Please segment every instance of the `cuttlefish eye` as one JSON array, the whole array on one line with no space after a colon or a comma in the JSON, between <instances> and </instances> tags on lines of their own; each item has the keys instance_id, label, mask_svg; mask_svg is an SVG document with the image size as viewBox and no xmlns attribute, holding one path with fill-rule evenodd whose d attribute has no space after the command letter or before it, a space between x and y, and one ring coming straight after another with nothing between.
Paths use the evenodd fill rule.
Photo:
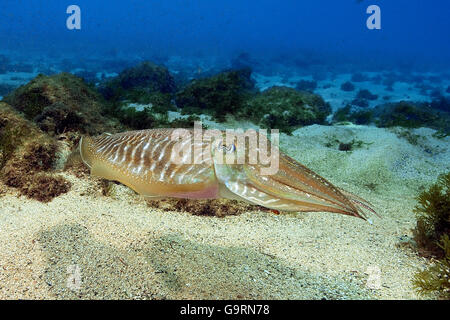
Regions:
<instances>
[{"instance_id":1,"label":"cuttlefish eye","mask_svg":"<svg viewBox=\"0 0 450 320\"><path fill-rule=\"evenodd\" d=\"M227 153L231 153L235 151L236 149L235 144L233 143L228 146L221 141L220 141L217 146L217 149L220 151L225 151Z\"/></svg>"}]
</instances>

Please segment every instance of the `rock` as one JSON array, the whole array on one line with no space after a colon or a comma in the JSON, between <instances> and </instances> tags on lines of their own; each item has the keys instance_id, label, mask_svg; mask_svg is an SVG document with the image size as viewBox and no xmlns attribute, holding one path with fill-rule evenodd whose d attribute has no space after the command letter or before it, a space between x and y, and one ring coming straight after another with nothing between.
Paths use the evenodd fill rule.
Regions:
<instances>
[{"instance_id":1,"label":"rock","mask_svg":"<svg viewBox=\"0 0 450 320\"><path fill-rule=\"evenodd\" d=\"M374 110L374 114L377 119L376 122L377 126L382 127L392 127L397 126L409 128L428 127L438 130L446 134L450 134L450 113L434 109L427 103L407 101L403 101L396 103L389 103L377 106Z\"/></svg>"},{"instance_id":2,"label":"rock","mask_svg":"<svg viewBox=\"0 0 450 320\"><path fill-rule=\"evenodd\" d=\"M0 102L0 178L5 185L9 187L15 188L22 194L26 196L40 201L47 202L60 195L70 190L71 184L62 177L54 174L54 166L58 159L58 141L42 131L34 124L5 103Z\"/></svg>"},{"instance_id":3,"label":"rock","mask_svg":"<svg viewBox=\"0 0 450 320\"><path fill-rule=\"evenodd\" d=\"M117 77L110 80L101 90L102 94L108 99L114 95L119 95L123 93L123 91L134 90L141 90L149 93L153 92L168 93L174 93L176 89L174 80L168 69L150 62L144 62L132 68L124 69Z\"/></svg>"},{"instance_id":4,"label":"rock","mask_svg":"<svg viewBox=\"0 0 450 320\"><path fill-rule=\"evenodd\" d=\"M104 107L104 103L102 98L95 89L91 88L81 79L69 73L62 73L50 76L39 75L27 84L20 87L5 97L4 101L25 114L25 117L30 120L35 119L42 125L42 129L46 130L50 133L57 133L61 130L78 130L83 133L95 134L107 131L112 132L117 131L118 123L104 117L101 112ZM74 120L73 124L69 125L68 122Z\"/></svg>"},{"instance_id":5,"label":"rock","mask_svg":"<svg viewBox=\"0 0 450 320\"><path fill-rule=\"evenodd\" d=\"M360 89L357 94L356 99L374 100L378 99L378 95L372 94L369 90L365 89Z\"/></svg>"},{"instance_id":6,"label":"rock","mask_svg":"<svg viewBox=\"0 0 450 320\"><path fill-rule=\"evenodd\" d=\"M184 112L193 113L205 113L211 115L220 121L224 121L226 114L236 114L243 106L245 99L255 91L254 86L254 82L251 78L251 69L243 69L224 72L209 78L201 79L192 81L182 90L177 93L176 98L177 106L181 108Z\"/></svg>"},{"instance_id":7,"label":"rock","mask_svg":"<svg viewBox=\"0 0 450 320\"><path fill-rule=\"evenodd\" d=\"M352 82L348 81L343 83L342 83L340 88L341 88L342 91L348 91L346 92L354 91L355 89L355 87Z\"/></svg>"},{"instance_id":8,"label":"rock","mask_svg":"<svg viewBox=\"0 0 450 320\"><path fill-rule=\"evenodd\" d=\"M266 128L278 129L283 132L290 133L297 128L302 126L314 124L324 124L326 118L331 112L331 108L329 104L325 102L321 96L307 92L301 92L289 87L276 86L268 89L254 96L247 101L244 106L238 113L239 117L247 118Z\"/></svg>"},{"instance_id":9,"label":"rock","mask_svg":"<svg viewBox=\"0 0 450 320\"><path fill-rule=\"evenodd\" d=\"M373 114L372 110L360 110L356 111L352 110L352 109L350 105L346 105L346 106L337 110L333 116L333 122L336 123L342 122L346 122L348 121L359 125L363 125L371 123L373 118Z\"/></svg>"}]
</instances>

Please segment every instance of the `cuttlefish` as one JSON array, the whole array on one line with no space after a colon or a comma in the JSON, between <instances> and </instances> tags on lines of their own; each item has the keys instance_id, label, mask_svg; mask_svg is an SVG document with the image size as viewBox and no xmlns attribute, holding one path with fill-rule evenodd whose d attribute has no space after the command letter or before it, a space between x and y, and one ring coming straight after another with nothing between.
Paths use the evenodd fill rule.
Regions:
<instances>
[{"instance_id":1,"label":"cuttlefish","mask_svg":"<svg viewBox=\"0 0 450 320\"><path fill-rule=\"evenodd\" d=\"M172 197L194 199L212 199L223 198L243 201L278 211L314 212L330 212L353 216L368 220L367 213L376 213L368 202L361 198L339 188L282 152L278 153L278 170L270 174L262 175L260 170L263 165L257 161L236 161L232 163L224 160L223 156L243 156L248 160L248 153L255 151L255 147L242 146L234 142L226 142L224 133L197 141L192 139L192 130L185 130L185 135L178 135L178 139L174 139L175 129L149 129L151 130L132 131L115 134L105 134L95 137L84 136L80 141L79 148L82 160L90 169L92 175L119 182L129 187L138 193L147 197L160 198ZM180 155L182 161L174 158L174 154ZM179 150L189 151L182 155ZM269 149L273 148L268 140ZM196 148L197 152L189 152Z\"/></svg>"}]
</instances>

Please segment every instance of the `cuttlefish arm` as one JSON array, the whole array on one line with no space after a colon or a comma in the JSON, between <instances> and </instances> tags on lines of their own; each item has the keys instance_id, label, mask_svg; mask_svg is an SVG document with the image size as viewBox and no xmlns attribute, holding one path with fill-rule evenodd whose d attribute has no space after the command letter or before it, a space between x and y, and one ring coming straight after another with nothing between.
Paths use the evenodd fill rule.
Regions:
<instances>
[{"instance_id":1,"label":"cuttlefish arm","mask_svg":"<svg viewBox=\"0 0 450 320\"><path fill-rule=\"evenodd\" d=\"M225 164L216 160L220 152L245 152L249 150L237 150L235 145L217 149L217 141L201 142L201 156L192 163L178 164L173 162L171 156L176 144L170 137L174 129L155 129L128 132L111 135L102 135L96 138L84 137L80 143L80 151L82 159L91 170L91 174L123 183L142 195L154 197L174 197L196 199L204 199L225 198L241 200L254 204L281 211L320 211L333 212L367 219L370 212L376 214L371 205L363 199L338 188L309 169L283 153L279 152L279 167L276 173L269 175L260 175L261 166L253 164Z\"/></svg>"},{"instance_id":2,"label":"cuttlefish arm","mask_svg":"<svg viewBox=\"0 0 450 320\"><path fill-rule=\"evenodd\" d=\"M339 213L367 219L366 211L376 214L369 203L363 199L337 188L332 184L306 167L284 154L280 153L278 173L271 175L260 175L260 166L250 165L233 165L219 164L215 166L216 175L221 182L225 184L230 191L237 196L249 202L280 211L293 211L306 212L323 211Z\"/></svg>"}]
</instances>

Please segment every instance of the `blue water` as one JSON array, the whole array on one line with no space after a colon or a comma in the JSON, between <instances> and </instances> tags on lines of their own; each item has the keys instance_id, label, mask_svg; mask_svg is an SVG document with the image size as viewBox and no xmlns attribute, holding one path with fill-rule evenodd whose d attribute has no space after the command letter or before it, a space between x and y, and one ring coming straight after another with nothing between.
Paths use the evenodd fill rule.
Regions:
<instances>
[{"instance_id":1,"label":"blue water","mask_svg":"<svg viewBox=\"0 0 450 320\"><path fill-rule=\"evenodd\" d=\"M347 0L320 0L314 1L286 0L282 1L270 0L225 1L195 0L106 1L88 0L63 1L59 0L27 0L23 1L3 0L0 4L0 50L9 50L37 54L49 54L57 57L74 55L82 59L87 59L93 55L112 55L117 53L149 57L177 55L231 57L241 52L248 52L254 56L271 57L275 56L290 57L306 51L316 56L335 57L337 63L343 58L360 63L384 62L388 63L407 62L417 64L433 64L448 65L450 55L449 26L450 2L445 0L379 0L375 1ZM366 26L366 7L376 3L381 9L381 30L368 30ZM66 8L73 3L81 8L81 30L67 30L66 25Z\"/></svg>"},{"instance_id":2,"label":"blue water","mask_svg":"<svg viewBox=\"0 0 450 320\"><path fill-rule=\"evenodd\" d=\"M445 0L382 0L378 1L358 0L277 1L273 0L222 1L200 0L103 1L95 0L76 0L69 2L58 0L3 0L0 4L0 98L41 73L49 75L64 71L74 73L87 81L97 83L143 61L150 61L167 67L173 75L182 74L186 79L215 74L226 69L250 66L258 89L263 90L274 85L295 87L300 79L320 81L316 91L336 110L353 99L354 93L334 90L356 73L366 73L372 82L360 82L356 89L368 89L378 95L379 100L369 101L370 108L387 101L415 100L430 101L437 96L450 94L450 19L450 2ZM379 29L369 29L366 22L372 14L366 12L370 5L376 5L380 10ZM69 29L73 11L66 12L70 5L75 5L80 9L79 28ZM386 81L396 81L394 86L385 85Z\"/></svg>"}]
</instances>

